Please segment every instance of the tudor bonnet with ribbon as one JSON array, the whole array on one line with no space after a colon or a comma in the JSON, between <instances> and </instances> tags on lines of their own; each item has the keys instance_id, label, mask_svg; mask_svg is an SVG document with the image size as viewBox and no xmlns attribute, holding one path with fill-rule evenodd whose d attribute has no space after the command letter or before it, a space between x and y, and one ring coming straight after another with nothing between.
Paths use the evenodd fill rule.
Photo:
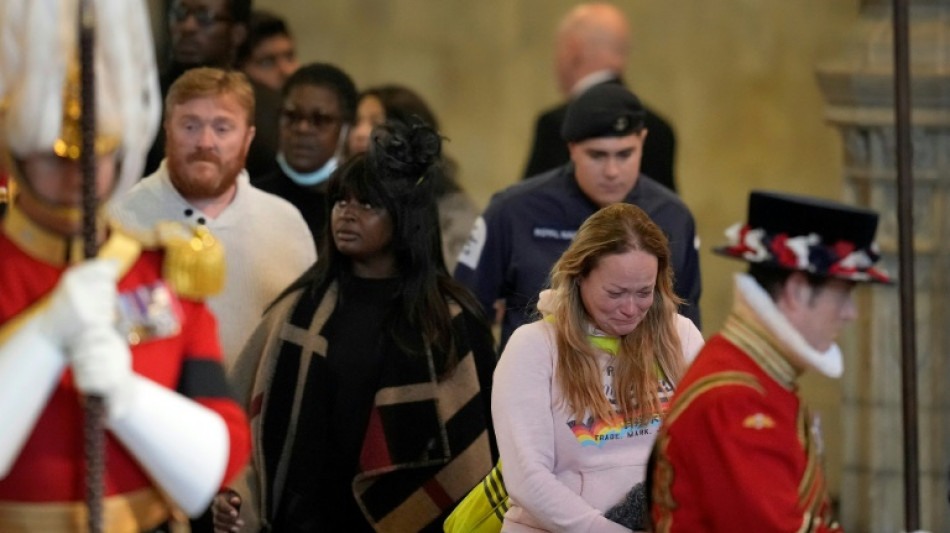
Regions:
<instances>
[{"instance_id":1,"label":"tudor bonnet with ribbon","mask_svg":"<svg viewBox=\"0 0 950 533\"><path fill-rule=\"evenodd\" d=\"M816 275L860 282L891 284L892 280L886 271L874 266L880 258L880 251L874 239L879 217L874 211L816 198L766 191L752 191L749 198L747 223L736 223L726 230L729 245L714 248L714 253L772 267L807 272Z\"/></svg>"}]
</instances>

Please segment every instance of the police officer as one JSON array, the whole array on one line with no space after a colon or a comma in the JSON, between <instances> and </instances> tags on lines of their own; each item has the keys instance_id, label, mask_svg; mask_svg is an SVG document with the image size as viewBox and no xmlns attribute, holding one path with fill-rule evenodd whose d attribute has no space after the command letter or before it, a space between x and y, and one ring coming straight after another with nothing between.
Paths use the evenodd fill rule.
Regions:
<instances>
[{"instance_id":1,"label":"police officer","mask_svg":"<svg viewBox=\"0 0 950 533\"><path fill-rule=\"evenodd\" d=\"M670 242L676 294L684 301L679 311L700 326L699 301L701 286L694 220L688 208L675 194L640 172L641 156L648 132L644 125L644 109L637 97L621 85L605 84L590 89L570 104L561 133L569 148L571 159L569 163L497 193L483 215L477 219L468 243L460 256L454 275L475 293L489 317L494 317L496 300L504 300L501 347L514 330L532 317L538 294L548 283L547 277L552 265L567 247L582 222L600 208L618 202L632 203L643 209L664 231Z\"/></svg>"}]
</instances>

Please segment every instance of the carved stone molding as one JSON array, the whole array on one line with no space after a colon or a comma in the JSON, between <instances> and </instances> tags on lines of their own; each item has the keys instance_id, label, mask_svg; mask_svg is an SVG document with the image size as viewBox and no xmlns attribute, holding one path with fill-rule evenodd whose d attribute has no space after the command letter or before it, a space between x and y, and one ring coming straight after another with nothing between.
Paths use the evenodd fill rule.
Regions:
<instances>
[{"instance_id":1,"label":"carved stone molding","mask_svg":"<svg viewBox=\"0 0 950 533\"><path fill-rule=\"evenodd\" d=\"M928 531L950 531L947 472L950 461L950 385L950 252L950 0L912 0L910 13L915 277L916 295L921 525ZM846 372L843 381L844 460L840 499L841 522L846 531L891 532L903 529L903 451L900 376L900 321L897 288L875 288L859 293L860 318L846 342ZM886 268L897 274L897 219L892 22L888 0L864 0L859 18L840 50L818 67L818 82L826 101L825 119L838 128L843 138L845 201L875 209L881 213L879 236Z\"/></svg>"}]
</instances>

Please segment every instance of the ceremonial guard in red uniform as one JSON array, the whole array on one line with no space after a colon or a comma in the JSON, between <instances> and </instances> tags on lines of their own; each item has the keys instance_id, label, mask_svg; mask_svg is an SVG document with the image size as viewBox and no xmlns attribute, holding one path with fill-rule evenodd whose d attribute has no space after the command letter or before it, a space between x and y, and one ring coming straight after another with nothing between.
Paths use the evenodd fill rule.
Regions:
<instances>
[{"instance_id":1,"label":"ceremonial guard in red uniform","mask_svg":"<svg viewBox=\"0 0 950 533\"><path fill-rule=\"evenodd\" d=\"M797 394L797 378L808 369L836 378L842 374L841 354L834 341L840 329L857 315L852 289L859 282L891 283L887 275L872 266L879 257L873 240L879 216L873 212L813 198L755 191L749 198L748 225L729 228L730 245L715 252L750 262L749 273L736 275L734 308L721 332L706 343L680 383L656 443L652 490L652 515L657 532L837 532L841 529L832 519L819 459L821 442L817 425Z\"/></svg>"},{"instance_id":2,"label":"ceremonial guard in red uniform","mask_svg":"<svg viewBox=\"0 0 950 533\"><path fill-rule=\"evenodd\" d=\"M249 432L245 414L231 398L223 372L215 320L200 299L220 286L223 274L220 247L209 234L174 226L156 228L154 234L132 238L97 213L98 258L82 262L80 156L76 0L0 0L0 151L18 188L0 225L0 507L0 532L85 532L83 432L83 396L94 395L104 398L106 413L103 530L111 533L148 531L170 520L179 511L199 515L222 485L241 469L249 455ZM97 196L101 202L140 175L143 158L159 123L160 103L148 22L142 0L96 0L92 11L99 29L95 52Z\"/></svg>"}]
</instances>

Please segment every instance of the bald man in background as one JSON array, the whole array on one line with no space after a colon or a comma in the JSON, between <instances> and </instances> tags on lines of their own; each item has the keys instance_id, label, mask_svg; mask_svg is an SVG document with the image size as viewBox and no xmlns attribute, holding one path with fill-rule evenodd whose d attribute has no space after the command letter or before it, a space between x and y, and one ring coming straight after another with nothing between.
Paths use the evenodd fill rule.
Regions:
<instances>
[{"instance_id":1,"label":"bald man in background","mask_svg":"<svg viewBox=\"0 0 950 533\"><path fill-rule=\"evenodd\" d=\"M556 78L565 102L541 114L536 123L534 141L523 178L526 179L566 163L570 158L566 143L561 139L560 132L569 102L593 86L605 83L624 84L623 75L628 60L630 33L629 24L621 11L613 5L604 3L587 3L575 7L562 19L557 32L555 58ZM646 105L645 127L649 132L649 139L644 143L641 172L670 189L676 191L673 171L675 150L675 137L671 126Z\"/></svg>"}]
</instances>

